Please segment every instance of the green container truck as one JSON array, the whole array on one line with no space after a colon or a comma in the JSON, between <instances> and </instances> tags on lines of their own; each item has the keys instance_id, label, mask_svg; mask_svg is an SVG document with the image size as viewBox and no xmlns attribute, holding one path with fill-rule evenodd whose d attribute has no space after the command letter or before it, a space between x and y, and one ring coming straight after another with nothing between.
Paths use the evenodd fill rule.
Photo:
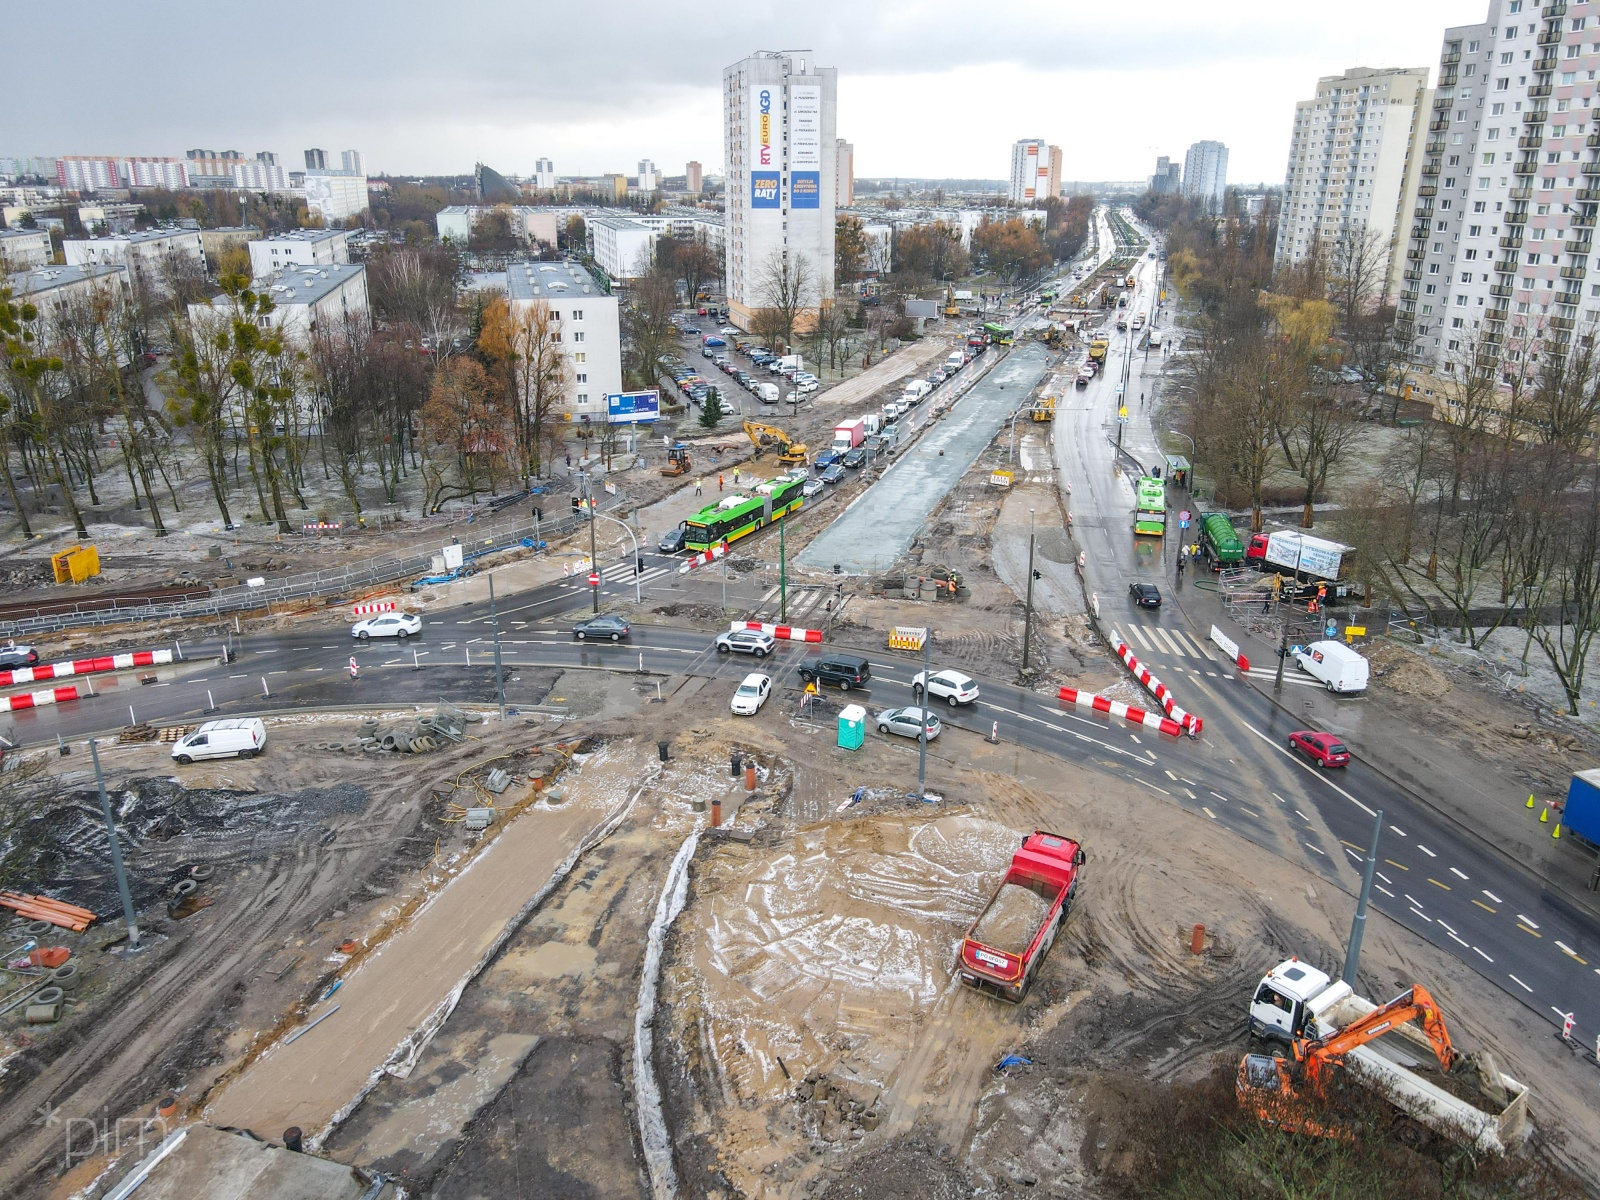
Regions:
<instances>
[{"instance_id":1,"label":"green container truck","mask_svg":"<svg viewBox=\"0 0 1600 1200\"><path fill-rule=\"evenodd\" d=\"M1243 562L1245 555L1245 546L1228 517L1221 513L1205 514L1201 519L1199 541L1202 552L1212 569L1220 571L1224 566L1236 566Z\"/></svg>"}]
</instances>

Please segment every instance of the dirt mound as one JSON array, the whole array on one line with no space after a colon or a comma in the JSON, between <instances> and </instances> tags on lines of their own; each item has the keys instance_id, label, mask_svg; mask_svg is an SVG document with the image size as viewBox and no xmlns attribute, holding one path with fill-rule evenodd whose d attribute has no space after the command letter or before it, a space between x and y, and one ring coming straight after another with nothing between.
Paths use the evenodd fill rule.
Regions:
<instances>
[{"instance_id":1,"label":"dirt mound","mask_svg":"<svg viewBox=\"0 0 1600 1200\"><path fill-rule=\"evenodd\" d=\"M1428 698L1441 696L1451 690L1452 684L1447 674L1431 664L1418 652L1386 639L1375 639L1362 645L1360 649L1370 663L1372 680L1380 682L1388 689L1403 695Z\"/></svg>"}]
</instances>

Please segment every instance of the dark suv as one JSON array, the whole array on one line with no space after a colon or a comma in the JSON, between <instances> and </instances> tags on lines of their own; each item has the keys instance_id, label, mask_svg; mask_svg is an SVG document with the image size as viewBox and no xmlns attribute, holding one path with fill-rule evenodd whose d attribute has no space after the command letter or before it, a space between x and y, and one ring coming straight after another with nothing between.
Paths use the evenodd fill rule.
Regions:
<instances>
[{"instance_id":1,"label":"dark suv","mask_svg":"<svg viewBox=\"0 0 1600 1200\"><path fill-rule=\"evenodd\" d=\"M807 662L799 668L799 675L803 681L835 685L846 691L854 687L865 686L871 679L870 663L863 657L847 654L829 654Z\"/></svg>"}]
</instances>

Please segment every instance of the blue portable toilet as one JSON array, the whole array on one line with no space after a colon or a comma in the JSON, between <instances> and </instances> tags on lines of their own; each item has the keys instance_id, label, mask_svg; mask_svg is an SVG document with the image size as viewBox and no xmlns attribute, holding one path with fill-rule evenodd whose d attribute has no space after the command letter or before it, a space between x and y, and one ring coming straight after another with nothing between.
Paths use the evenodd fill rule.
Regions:
<instances>
[{"instance_id":1,"label":"blue portable toilet","mask_svg":"<svg viewBox=\"0 0 1600 1200\"><path fill-rule=\"evenodd\" d=\"M864 742L867 717L866 709L862 705L850 704L840 711L838 726L838 745L842 748L853 750L860 749Z\"/></svg>"}]
</instances>

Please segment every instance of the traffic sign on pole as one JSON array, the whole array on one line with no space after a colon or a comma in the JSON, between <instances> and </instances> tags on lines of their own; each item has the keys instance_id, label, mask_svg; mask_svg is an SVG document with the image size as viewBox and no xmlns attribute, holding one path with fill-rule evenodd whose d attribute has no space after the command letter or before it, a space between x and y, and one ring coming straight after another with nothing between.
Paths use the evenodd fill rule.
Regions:
<instances>
[{"instance_id":1,"label":"traffic sign on pole","mask_svg":"<svg viewBox=\"0 0 1600 1200\"><path fill-rule=\"evenodd\" d=\"M588 577L589 586L596 589L600 583L600 575L592 571Z\"/></svg>"},{"instance_id":2,"label":"traffic sign on pole","mask_svg":"<svg viewBox=\"0 0 1600 1200\"><path fill-rule=\"evenodd\" d=\"M1188 510L1181 510L1178 515L1180 521L1186 524L1191 520L1191 512Z\"/></svg>"}]
</instances>

